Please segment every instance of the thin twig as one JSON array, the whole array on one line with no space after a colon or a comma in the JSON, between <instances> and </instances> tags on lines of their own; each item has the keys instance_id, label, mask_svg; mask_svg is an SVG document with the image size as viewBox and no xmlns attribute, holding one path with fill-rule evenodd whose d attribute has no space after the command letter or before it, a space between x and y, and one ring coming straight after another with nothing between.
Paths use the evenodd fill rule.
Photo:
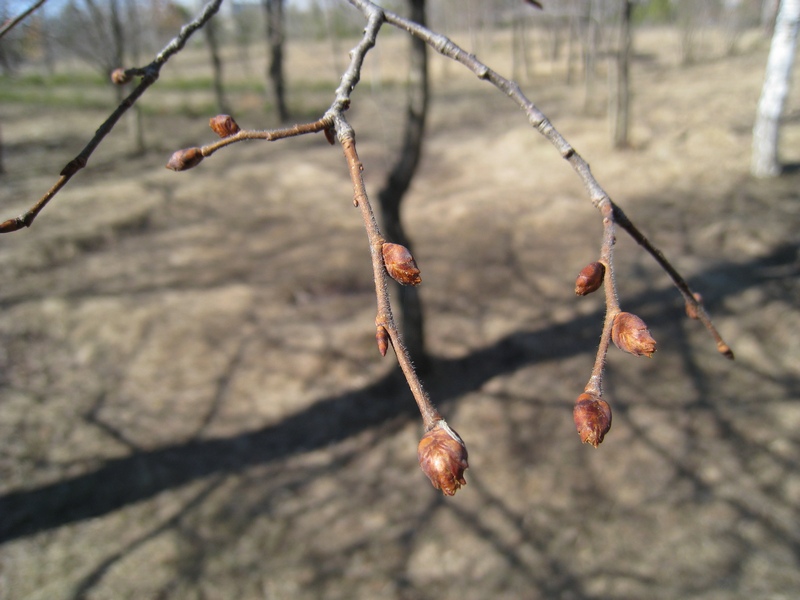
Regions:
<instances>
[{"instance_id":1,"label":"thin twig","mask_svg":"<svg viewBox=\"0 0 800 600\"><path fill-rule=\"evenodd\" d=\"M285 128L274 130L241 130L237 133L200 148L201 152L204 157L208 157L218 150L227 146L241 141L254 140L274 141L322 131L330 127L331 123L323 118L316 121L302 124L298 124Z\"/></svg>"},{"instance_id":2,"label":"thin twig","mask_svg":"<svg viewBox=\"0 0 800 600\"><path fill-rule=\"evenodd\" d=\"M7 21L7 22L0 27L0 40L3 37L19 23L45 3L47 0L39 0L16 17Z\"/></svg>"},{"instance_id":3,"label":"thin twig","mask_svg":"<svg viewBox=\"0 0 800 600\"><path fill-rule=\"evenodd\" d=\"M604 217L603 221L604 229L600 261L605 266L604 287L606 302L606 310L601 337L596 354L596 358L590 378L584 391L599 397L603 396L602 387L603 375L605 367L607 352L610 345L613 322L620 310L615 278L615 274L613 258L613 250L615 243L615 222L610 216L612 208L609 202L603 205Z\"/></svg>"},{"instance_id":4,"label":"thin twig","mask_svg":"<svg viewBox=\"0 0 800 600\"><path fill-rule=\"evenodd\" d=\"M425 430L430 431L442 417L435 409L417 374L407 349L401 338L391 309L382 250L385 240L381 234L370 203L363 180L363 166L357 154L355 140L348 133L341 142L354 188L354 203L360 208L369 240L378 307L376 319L376 325L384 327L389 335L399 363L421 413ZM340 116L337 125L344 125L344 117Z\"/></svg>"},{"instance_id":5,"label":"thin twig","mask_svg":"<svg viewBox=\"0 0 800 600\"><path fill-rule=\"evenodd\" d=\"M78 171L86 166L91 155L120 119L158 78L161 69L172 56L183 48L190 36L216 14L223 0L211 0L195 19L181 28L179 35L172 39L156 57L154 61L145 67L127 70L126 73L131 73L142 77L141 82L120 104L97 130L94 136L78 155L63 168L57 181L49 191L26 212L19 216L0 223L0 233L8 233L30 226L41 211Z\"/></svg>"}]
</instances>

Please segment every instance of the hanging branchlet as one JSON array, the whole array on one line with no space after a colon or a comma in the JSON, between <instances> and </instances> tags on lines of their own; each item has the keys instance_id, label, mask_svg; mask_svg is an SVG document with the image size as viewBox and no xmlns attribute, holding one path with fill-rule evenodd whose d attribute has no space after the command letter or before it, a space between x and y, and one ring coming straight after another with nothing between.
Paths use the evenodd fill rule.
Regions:
<instances>
[{"instance_id":1,"label":"hanging branchlet","mask_svg":"<svg viewBox=\"0 0 800 600\"><path fill-rule=\"evenodd\" d=\"M699 294L695 294L677 271L610 198L593 176L588 164L513 81L506 79L449 39L367 0L347 0L365 16L367 23L362 38L350 53L350 62L342 77L331 106L319 120L275 130L242 130L230 115L217 115L209 121L210 128L222 139L206 146L186 148L173 153L166 166L175 172L191 169L218 150L243 140L274 141L311 133L323 132L328 143L341 145L353 187L353 203L360 210L368 237L377 301L376 340L380 353L385 356L391 345L420 412L425 433L418 446L419 464L434 486L450 497L466 483L464 473L468 466L467 448L459 435L451 429L435 408L423 387L394 320L387 285L387 274L403 285L420 285L420 272L408 249L401 245L387 242L379 231L362 176L363 168L356 149L355 134L344 115L351 105L351 94L358 84L365 56L373 48L382 25L387 24L401 29L421 40L443 55L461 64L508 96L524 111L530 124L549 141L571 166L584 185L592 203L602 214L604 228L600 257L581 271L575 283L575 294L582 296L604 287L606 311L596 357L589 381L575 403L572 416L581 441L597 448L611 427L611 408L603 397L602 383L608 348L612 342L625 351L638 356L652 356L656 349L656 343L643 321L637 316L620 310L615 281L613 254L616 226L620 227L651 255L672 280L685 299L687 315L702 322L716 341L718 351L730 359L734 354L717 332L703 306ZM153 62L143 68L117 69L110 76L115 85L123 85L136 76L143 79L105 121L81 153L69 162L52 188L24 214L0 223L0 233L15 231L28 226L76 172L85 167L90 156L123 115L159 77L160 70L169 58L182 49L193 32L204 26L219 8L222 0L212 0L155 58ZM526 0L531 5L541 9L541 2Z\"/></svg>"}]
</instances>

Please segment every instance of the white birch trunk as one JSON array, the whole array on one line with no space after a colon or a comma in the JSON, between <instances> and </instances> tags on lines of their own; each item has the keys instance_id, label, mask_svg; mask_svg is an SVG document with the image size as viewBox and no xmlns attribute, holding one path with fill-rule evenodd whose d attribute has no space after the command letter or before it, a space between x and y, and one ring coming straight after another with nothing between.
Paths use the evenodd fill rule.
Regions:
<instances>
[{"instance_id":1,"label":"white birch trunk","mask_svg":"<svg viewBox=\"0 0 800 600\"><path fill-rule=\"evenodd\" d=\"M790 77L794 59L798 26L800 19L800 0L781 0L771 44L766 70L765 79L758 107L753 133L753 144L751 162L751 173L757 177L772 177L780 174L781 168L778 158L779 121L790 86Z\"/></svg>"}]
</instances>

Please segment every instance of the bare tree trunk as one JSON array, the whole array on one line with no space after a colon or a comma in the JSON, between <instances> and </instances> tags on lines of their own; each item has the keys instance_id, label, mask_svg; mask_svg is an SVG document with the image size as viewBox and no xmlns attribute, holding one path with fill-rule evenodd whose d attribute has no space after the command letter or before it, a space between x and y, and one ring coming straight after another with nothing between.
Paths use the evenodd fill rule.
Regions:
<instances>
[{"instance_id":1,"label":"bare tree trunk","mask_svg":"<svg viewBox=\"0 0 800 600\"><path fill-rule=\"evenodd\" d=\"M759 103L753 133L753 145L751 161L751 173L757 177L772 177L781 174L781 166L778 159L779 122L790 86L790 78L793 64L800 17L800 0L781 0L776 22L767 64L765 78Z\"/></svg>"},{"instance_id":2,"label":"bare tree trunk","mask_svg":"<svg viewBox=\"0 0 800 600\"><path fill-rule=\"evenodd\" d=\"M631 16L633 5L632 0L621 0L622 5L619 46L616 59L615 84L609 107L612 112L613 134L613 147L622 148L629 146L630 96L630 85L629 78L630 58L632 42L631 27Z\"/></svg>"},{"instance_id":3,"label":"bare tree trunk","mask_svg":"<svg viewBox=\"0 0 800 600\"><path fill-rule=\"evenodd\" d=\"M289 113L285 97L285 83L283 67L284 31L284 0L263 0L263 6L265 14L266 28L266 34L269 51L269 63L267 73L267 77L272 87L279 119L282 123L289 119Z\"/></svg>"},{"instance_id":4,"label":"bare tree trunk","mask_svg":"<svg viewBox=\"0 0 800 600\"><path fill-rule=\"evenodd\" d=\"M588 114L592 112L592 103L595 98L595 84L596 68L598 52L598 35L599 25L595 7L596 0L589 0L586 4L584 63L584 112Z\"/></svg>"},{"instance_id":5,"label":"bare tree trunk","mask_svg":"<svg viewBox=\"0 0 800 600\"><path fill-rule=\"evenodd\" d=\"M217 106L220 113L229 113L224 91L222 62L220 58L219 49L217 24L215 20L211 19L204 28L205 35L210 54L213 78L213 85Z\"/></svg>"},{"instance_id":6,"label":"bare tree trunk","mask_svg":"<svg viewBox=\"0 0 800 600\"><path fill-rule=\"evenodd\" d=\"M429 88L426 44L421 40L411 37L410 66L405 126L403 142L398 158L378 195L384 232L389 241L411 247L410 241L402 225L400 212L402 200L411 183L421 156L429 96ZM402 329L404 340L418 368L424 370L428 362L424 341L424 328L422 308L418 288L409 286L398 286L399 305L402 318ZM425 25L425 0L409 0L410 19Z\"/></svg>"}]
</instances>

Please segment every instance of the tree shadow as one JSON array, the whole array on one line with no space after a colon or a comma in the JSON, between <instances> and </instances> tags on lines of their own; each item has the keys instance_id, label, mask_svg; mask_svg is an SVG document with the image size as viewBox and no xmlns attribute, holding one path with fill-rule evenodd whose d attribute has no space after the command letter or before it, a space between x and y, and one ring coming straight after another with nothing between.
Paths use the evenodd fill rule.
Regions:
<instances>
[{"instance_id":1,"label":"tree shadow","mask_svg":"<svg viewBox=\"0 0 800 600\"><path fill-rule=\"evenodd\" d=\"M10 491L0 496L0 544L107 514L165 491L219 473L238 473L250 467L279 461L288 457L326 447L392 420L409 421L416 418L416 408L398 371L393 372L362 388L326 398L276 424L255 431L218 439L198 439L153 450L135 450L131 455L109 460L91 472L27 490ZM562 324L555 324L533 331L517 331L491 345L458 359L433 358L426 386L445 411L461 397L478 389L490 379L536 363L545 363L588 352L597 336L603 314L598 311ZM744 264L723 262L696 276L694 280L713 279L718 286L704 298L712 313L720 314L722 299L776 278L773 267L797 265L798 244L784 244L768 255ZM668 305L676 298L672 287L649 290L627 301L630 308ZM691 348L683 348L687 369L701 398L707 377L692 361ZM655 314L642 313L652 328L666 326L676 316L667 310ZM676 463L680 475L703 485L692 473L691 467ZM736 432L720 418L720 427L733 438ZM800 541L800 537L791 541L793 552L800 558ZM639 428L638 433L647 443L647 431ZM625 409L623 405L619 414L624 419ZM739 506L744 515L748 507Z\"/></svg>"}]
</instances>

